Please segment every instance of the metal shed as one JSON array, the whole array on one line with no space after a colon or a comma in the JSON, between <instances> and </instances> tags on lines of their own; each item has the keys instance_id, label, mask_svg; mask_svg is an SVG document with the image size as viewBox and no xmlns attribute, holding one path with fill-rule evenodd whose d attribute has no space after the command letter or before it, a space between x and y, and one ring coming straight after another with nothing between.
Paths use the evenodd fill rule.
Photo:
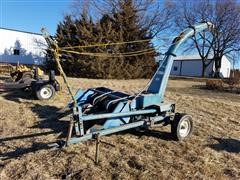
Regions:
<instances>
[{"instance_id":1,"label":"metal shed","mask_svg":"<svg viewBox=\"0 0 240 180\"><path fill-rule=\"evenodd\" d=\"M174 59L174 63L173 66L171 70L171 75L179 76L196 77L201 77L202 71L202 65L201 58L198 56L178 56ZM231 65L231 63L229 59L225 56L223 56L222 61L222 66L220 72L220 73L223 78L227 78L230 77ZM212 77L213 74L215 70L214 63L212 61L206 69L206 74L205 72L206 77Z\"/></svg>"},{"instance_id":2,"label":"metal shed","mask_svg":"<svg viewBox=\"0 0 240 180\"><path fill-rule=\"evenodd\" d=\"M19 62L21 64L25 64L38 65L42 64L45 60L46 56L45 50L47 46L47 44L45 40L41 34L23 31L15 30L14 29L2 28L0 26L0 37L1 41L0 46L0 63L8 63L15 64Z\"/></svg>"}]
</instances>

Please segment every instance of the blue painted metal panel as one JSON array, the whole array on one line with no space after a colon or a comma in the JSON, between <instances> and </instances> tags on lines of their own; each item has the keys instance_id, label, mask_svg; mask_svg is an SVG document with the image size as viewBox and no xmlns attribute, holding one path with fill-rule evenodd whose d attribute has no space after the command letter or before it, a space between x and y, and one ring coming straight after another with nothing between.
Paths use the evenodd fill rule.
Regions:
<instances>
[{"instance_id":1,"label":"blue painted metal panel","mask_svg":"<svg viewBox=\"0 0 240 180\"><path fill-rule=\"evenodd\" d=\"M124 124L129 123L130 118L128 115L128 117L112 118L108 119L104 124L104 129L116 127ZM114 110L113 113L128 112L130 112L130 108L129 103L123 102L119 102L117 106Z\"/></svg>"},{"instance_id":2,"label":"blue painted metal panel","mask_svg":"<svg viewBox=\"0 0 240 180\"><path fill-rule=\"evenodd\" d=\"M141 96L139 96L136 100L136 105L137 109L140 109L148 107L154 105L159 105L162 101L161 97L157 94L145 94Z\"/></svg>"},{"instance_id":3,"label":"blue painted metal panel","mask_svg":"<svg viewBox=\"0 0 240 180\"><path fill-rule=\"evenodd\" d=\"M81 89L78 89L78 90L74 97L76 99L78 106L80 106L86 103L88 103L89 96L90 96L95 93L94 92L92 89L89 89L85 91ZM68 108L72 108L73 107L73 103L71 101L68 106L70 107Z\"/></svg>"},{"instance_id":4,"label":"blue painted metal panel","mask_svg":"<svg viewBox=\"0 0 240 180\"><path fill-rule=\"evenodd\" d=\"M126 117L135 115L148 114L152 114L157 112L157 110L155 109L147 109L145 110L139 110L126 112L114 113L110 113L98 114L88 115L84 115L81 117L83 121L87 121L101 119L113 118L122 117Z\"/></svg>"}]
</instances>

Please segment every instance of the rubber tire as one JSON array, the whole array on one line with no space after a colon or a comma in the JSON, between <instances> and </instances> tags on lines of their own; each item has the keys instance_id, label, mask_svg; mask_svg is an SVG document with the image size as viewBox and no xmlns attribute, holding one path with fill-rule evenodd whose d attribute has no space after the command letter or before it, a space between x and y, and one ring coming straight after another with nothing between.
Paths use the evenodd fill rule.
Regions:
<instances>
[{"instance_id":1,"label":"rubber tire","mask_svg":"<svg viewBox=\"0 0 240 180\"><path fill-rule=\"evenodd\" d=\"M37 88L36 89L36 93L35 91L36 97L39 101L40 100L48 100L55 96L55 88L52 86L54 85L48 84L40 86ZM51 94L52 93L50 97L46 98L42 97L41 92L41 91L43 88L47 88L51 90Z\"/></svg>"},{"instance_id":2,"label":"rubber tire","mask_svg":"<svg viewBox=\"0 0 240 180\"><path fill-rule=\"evenodd\" d=\"M190 137L192 133L193 129L193 125L192 116L185 114L176 113L174 119L171 123L171 132L174 139L174 140L181 141L182 141ZM180 129L180 125L182 121L186 119L187 118L189 118L190 126L190 130L187 135L183 137L181 136L179 131Z\"/></svg>"}]
</instances>

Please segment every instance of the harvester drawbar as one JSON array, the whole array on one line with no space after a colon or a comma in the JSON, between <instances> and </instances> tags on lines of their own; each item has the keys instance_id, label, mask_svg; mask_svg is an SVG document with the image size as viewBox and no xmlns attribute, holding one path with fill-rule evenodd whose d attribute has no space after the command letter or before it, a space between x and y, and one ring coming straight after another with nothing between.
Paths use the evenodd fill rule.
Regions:
<instances>
[{"instance_id":1,"label":"harvester drawbar","mask_svg":"<svg viewBox=\"0 0 240 180\"><path fill-rule=\"evenodd\" d=\"M105 87L92 88L85 91L81 90L78 90L72 101L69 105L73 112L71 117L67 140L66 140L65 145L73 144L85 141L91 139L97 139L102 136L138 127L144 128L153 127L161 125L171 125L171 130L172 134L176 140L183 140L191 135L193 126L192 117L189 115L175 112L175 103L164 101L164 97L165 91L169 77L173 62L173 57L176 56L176 52L179 46L188 38L205 29L213 29L213 24L206 22L188 28L182 32L179 36L174 39L171 46L165 54L165 57L145 89L136 95L131 95L121 92L115 91ZM45 35L48 41L54 43L54 42L50 37ZM73 131L75 131L75 135L73 135Z\"/></svg>"}]
</instances>

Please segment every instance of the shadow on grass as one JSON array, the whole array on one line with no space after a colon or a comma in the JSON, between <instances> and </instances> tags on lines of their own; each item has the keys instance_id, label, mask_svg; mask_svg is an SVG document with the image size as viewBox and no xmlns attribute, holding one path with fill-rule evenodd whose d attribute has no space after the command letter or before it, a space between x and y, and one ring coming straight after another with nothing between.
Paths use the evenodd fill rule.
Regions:
<instances>
[{"instance_id":1,"label":"shadow on grass","mask_svg":"<svg viewBox=\"0 0 240 180\"><path fill-rule=\"evenodd\" d=\"M32 112L38 117L38 119L30 129L44 129L49 131L43 132L32 134L34 133L19 136L0 138L0 146L6 146L8 150L0 155L0 158L4 160L18 158L26 154L33 153L42 150L50 149L53 147L48 146L54 142L48 143L33 142L31 141L36 141L39 136L46 136L43 141L47 142L51 139L48 140L48 135L55 134L56 139L55 143L62 139L67 137L67 133L69 122L68 120L59 120L59 118L62 114L59 113L59 108L54 106L37 104L34 104L34 106L30 107ZM157 131L155 130L149 130L139 131L133 130L124 131L119 133L124 136L125 133L129 133L139 137L146 136L158 138L168 141L173 140L171 134L171 133ZM26 140L27 138L33 144L29 147L16 147L13 151L12 148L8 148L8 142L11 141L22 140ZM42 140L42 138L38 140Z\"/></svg>"},{"instance_id":2,"label":"shadow on grass","mask_svg":"<svg viewBox=\"0 0 240 180\"><path fill-rule=\"evenodd\" d=\"M232 153L240 153L240 140L229 138L221 138L213 137L211 138L217 141L217 144L207 144L207 146L217 151L224 151Z\"/></svg>"},{"instance_id":3,"label":"shadow on grass","mask_svg":"<svg viewBox=\"0 0 240 180\"><path fill-rule=\"evenodd\" d=\"M32 112L34 112L38 117L38 121L32 126L29 128L38 129L47 129L50 131L44 132L27 134L25 135L16 136L1 138L0 140L0 144L2 147L6 146L6 149L12 149L8 144L9 141L23 140L29 139L30 142L41 136L46 136L44 141L48 141L47 136L51 134L56 134L56 141L54 142L46 143L32 142L32 143L31 147L18 147L12 151L5 152L0 155L0 159L5 160L10 159L17 158L29 153L34 153L41 150L51 149L58 146L58 145L61 146L62 140L61 142L61 138L65 138L67 135L67 131L69 122L67 121L59 121L57 116L61 115L58 112L60 109L54 106L36 104L35 106L31 107ZM59 143L61 144L56 144Z\"/></svg>"},{"instance_id":4,"label":"shadow on grass","mask_svg":"<svg viewBox=\"0 0 240 180\"><path fill-rule=\"evenodd\" d=\"M34 100L35 99L33 93L32 95L31 91L27 91L20 89L16 89L14 90L10 90L0 91L0 94L4 99L18 103L21 103L21 100L20 99L30 100Z\"/></svg>"},{"instance_id":5,"label":"shadow on grass","mask_svg":"<svg viewBox=\"0 0 240 180\"><path fill-rule=\"evenodd\" d=\"M47 135L52 134L55 132L53 131L47 131L49 132L38 133L30 134L19 136L14 136L2 138L0 139L0 143L3 143L9 141L16 140L20 140L30 138L36 137L43 136Z\"/></svg>"},{"instance_id":6,"label":"shadow on grass","mask_svg":"<svg viewBox=\"0 0 240 180\"><path fill-rule=\"evenodd\" d=\"M128 133L139 137L140 138L144 137L142 136L153 137L159 139L165 140L166 141L170 141L174 140L174 139L171 133L169 132L160 131L156 130L139 130L131 129L133 130L129 130L124 133Z\"/></svg>"},{"instance_id":7,"label":"shadow on grass","mask_svg":"<svg viewBox=\"0 0 240 180\"><path fill-rule=\"evenodd\" d=\"M7 160L21 157L22 156L29 153L34 153L41 150L53 149L54 148L53 146L55 142L51 143L35 143L35 141L31 146L31 147L24 148L26 147L15 148L17 149L12 151L11 151L4 153L3 152L0 156L0 160Z\"/></svg>"},{"instance_id":8,"label":"shadow on grass","mask_svg":"<svg viewBox=\"0 0 240 180\"><path fill-rule=\"evenodd\" d=\"M63 121L61 119L61 121L58 119L64 115L60 113L59 114L60 108L54 107L56 106L42 105L36 104L35 106L31 107L32 112L33 112L37 115L40 120L33 126L30 128L36 128L43 129L47 128L48 129L52 129L54 133L59 133L61 134L57 137L59 138L66 137L67 135L67 131L69 123L68 119L67 119Z\"/></svg>"}]
</instances>

